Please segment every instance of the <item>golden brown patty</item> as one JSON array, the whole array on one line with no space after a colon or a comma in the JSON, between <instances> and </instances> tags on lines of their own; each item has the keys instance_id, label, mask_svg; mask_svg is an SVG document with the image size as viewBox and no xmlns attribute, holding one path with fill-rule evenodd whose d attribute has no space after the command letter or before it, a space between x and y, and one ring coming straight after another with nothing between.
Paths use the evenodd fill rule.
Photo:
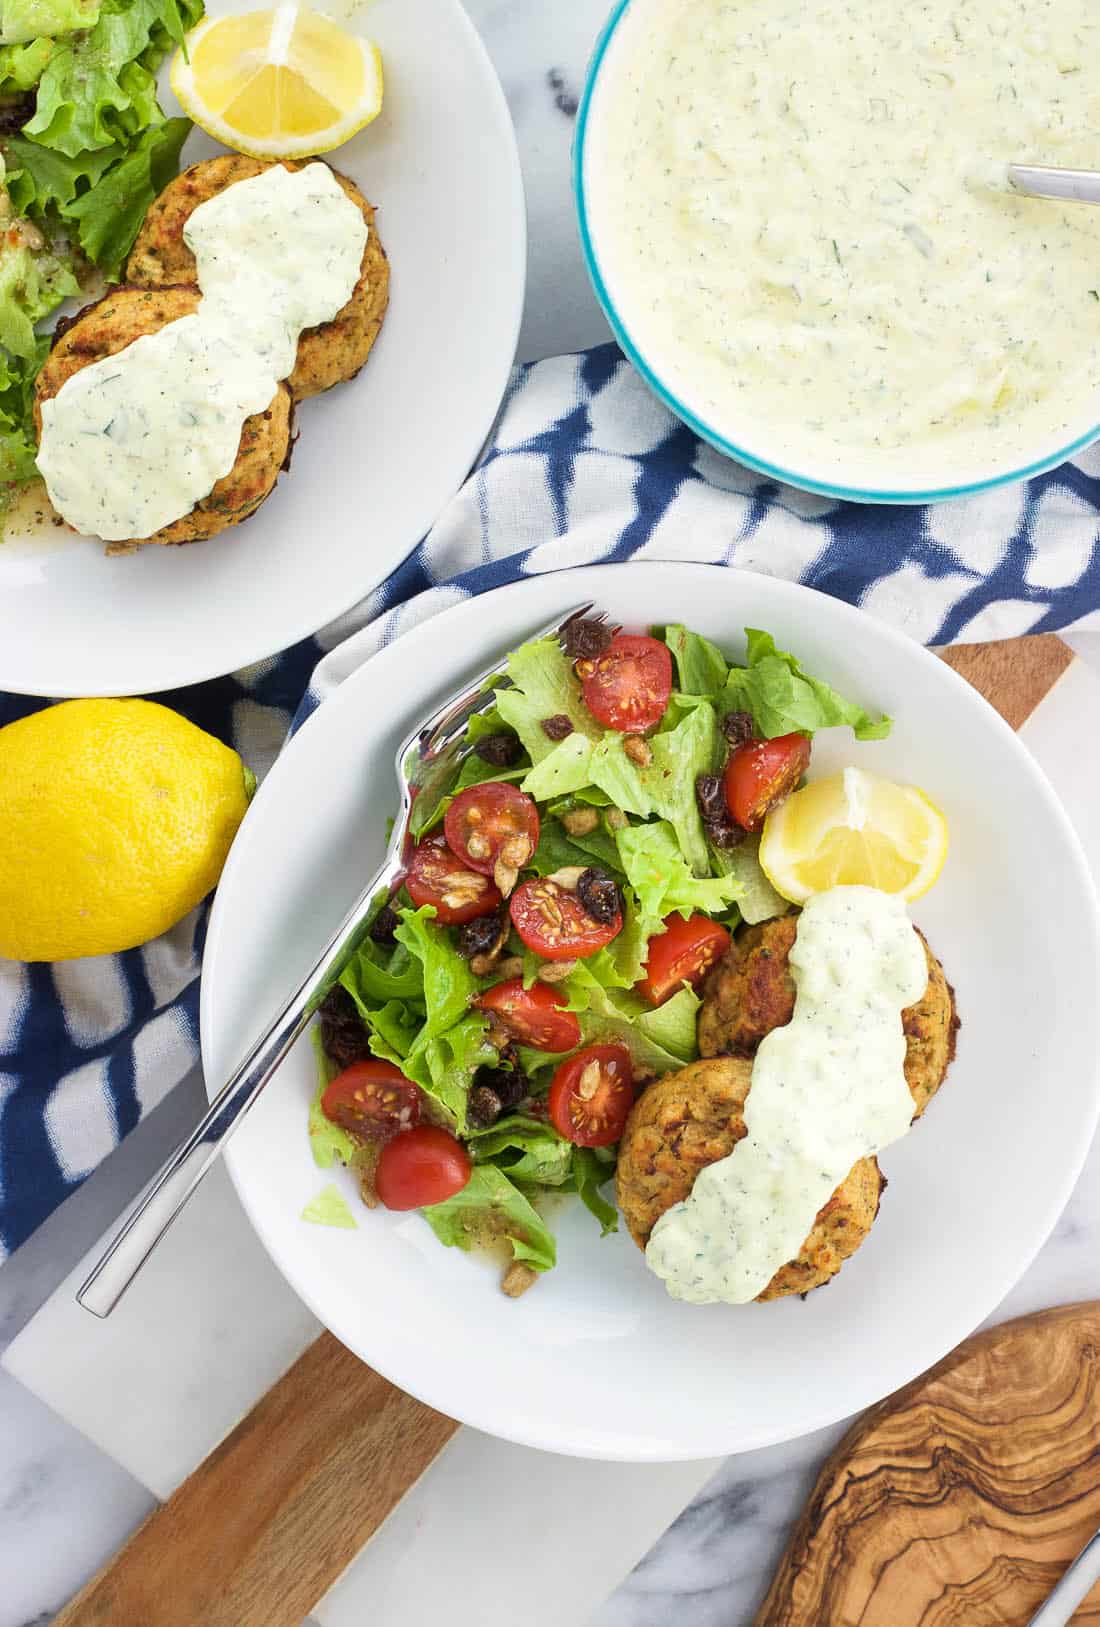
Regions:
<instances>
[{"instance_id":1,"label":"golden brown patty","mask_svg":"<svg viewBox=\"0 0 1100 1627\"><path fill-rule=\"evenodd\" d=\"M751 1084L752 1063L744 1058L720 1057L702 1060L657 1080L644 1091L632 1110L620 1144L617 1177L618 1200L632 1237L643 1249L660 1214L689 1195L697 1175L706 1166L730 1154L746 1132L744 1108ZM875 1158L859 1160L820 1212L797 1258L781 1268L758 1298L764 1300L805 1293L829 1280L865 1239L876 1217L883 1181Z\"/></svg>"},{"instance_id":2,"label":"golden brown patty","mask_svg":"<svg viewBox=\"0 0 1100 1627\"><path fill-rule=\"evenodd\" d=\"M303 332L299 342L296 367L287 382L296 400L305 399L355 375L365 363L382 324L388 301L389 267L374 225L374 210L350 179L332 170L347 196L360 208L369 229L358 281L349 301L332 321ZM237 154L226 154L193 165L171 182L151 204L128 260L126 279L129 284L152 287L195 282L196 262L183 237L183 229L194 209L231 185L254 176L273 166L269 163ZM293 171L304 166L286 159L283 166Z\"/></svg>"},{"instance_id":3,"label":"golden brown patty","mask_svg":"<svg viewBox=\"0 0 1100 1627\"><path fill-rule=\"evenodd\" d=\"M228 474L186 515L145 538L110 545L110 552L124 551L135 543L182 544L203 540L237 524L252 514L270 493L288 456L293 402L287 386L280 383L268 409L245 420L236 461ZM61 331L37 379L34 414L37 434L41 437L41 402L54 397L69 378L86 366L118 352L139 338L197 310L201 297L196 287L153 289L121 287L86 309Z\"/></svg>"},{"instance_id":4,"label":"golden brown patty","mask_svg":"<svg viewBox=\"0 0 1100 1627\"><path fill-rule=\"evenodd\" d=\"M741 929L727 953L708 976L698 1023L699 1050L703 1057L726 1055L751 1057L767 1033L791 1021L796 991L789 969L789 954L797 933L797 914ZM907 1041L905 1074L919 1117L941 1084L954 1054L958 1025L954 996L941 967L921 933L930 978L922 999L901 1014Z\"/></svg>"}]
</instances>

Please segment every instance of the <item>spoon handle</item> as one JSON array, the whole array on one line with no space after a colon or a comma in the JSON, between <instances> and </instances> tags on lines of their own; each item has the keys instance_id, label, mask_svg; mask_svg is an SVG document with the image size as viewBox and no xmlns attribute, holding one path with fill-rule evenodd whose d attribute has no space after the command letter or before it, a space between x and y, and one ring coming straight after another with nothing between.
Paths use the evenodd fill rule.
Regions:
<instances>
[{"instance_id":1,"label":"spoon handle","mask_svg":"<svg viewBox=\"0 0 1100 1627\"><path fill-rule=\"evenodd\" d=\"M1008 166L1008 180L1016 190L1040 197L1096 204L1100 202L1100 172L1092 170L1080 170L1036 165L1012 164Z\"/></svg>"}]
</instances>

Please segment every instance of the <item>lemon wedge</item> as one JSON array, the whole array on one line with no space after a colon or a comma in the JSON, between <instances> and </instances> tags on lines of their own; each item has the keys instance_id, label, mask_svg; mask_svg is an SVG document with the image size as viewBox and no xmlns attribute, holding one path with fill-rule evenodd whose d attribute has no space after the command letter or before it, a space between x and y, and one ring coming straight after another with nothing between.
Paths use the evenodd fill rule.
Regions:
<instances>
[{"instance_id":1,"label":"lemon wedge","mask_svg":"<svg viewBox=\"0 0 1100 1627\"><path fill-rule=\"evenodd\" d=\"M171 67L171 86L185 111L205 132L227 146L251 156L276 159L312 156L338 147L377 116L383 104L382 59L376 45L347 32L309 7L287 4L275 8L213 18L202 23L187 36L186 51L178 50Z\"/></svg>"},{"instance_id":2,"label":"lemon wedge","mask_svg":"<svg viewBox=\"0 0 1100 1627\"><path fill-rule=\"evenodd\" d=\"M759 853L760 863L773 887L785 898L801 905L814 893L839 885L869 885L912 901L927 892L936 881L946 857L948 842L947 822L941 811L917 787L900 785L857 768L847 768L838 774L816 781L795 792L766 818Z\"/></svg>"}]
</instances>

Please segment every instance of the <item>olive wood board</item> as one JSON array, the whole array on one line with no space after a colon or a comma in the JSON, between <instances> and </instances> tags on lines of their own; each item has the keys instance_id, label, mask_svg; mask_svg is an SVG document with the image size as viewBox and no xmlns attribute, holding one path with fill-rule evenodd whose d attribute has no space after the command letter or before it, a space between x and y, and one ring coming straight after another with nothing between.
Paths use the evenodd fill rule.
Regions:
<instances>
[{"instance_id":1,"label":"olive wood board","mask_svg":"<svg viewBox=\"0 0 1100 1627\"><path fill-rule=\"evenodd\" d=\"M826 1461L758 1615L754 1627L1024 1627L1100 1523L1100 1300L1033 1313L970 1338L920 1378L863 1415ZM1100 1623L1100 1584L1072 1616L1075 1623Z\"/></svg>"},{"instance_id":2,"label":"olive wood board","mask_svg":"<svg viewBox=\"0 0 1100 1627\"><path fill-rule=\"evenodd\" d=\"M55 1627L277 1627L298 1627L451 1438L458 1425L392 1386L325 1332L229 1435L55 1618ZM944 657L1018 728L1073 659L1071 652L1055 636L1039 636L992 644L953 647ZM761 1621L822 1623L825 1617L778 1615Z\"/></svg>"}]
</instances>

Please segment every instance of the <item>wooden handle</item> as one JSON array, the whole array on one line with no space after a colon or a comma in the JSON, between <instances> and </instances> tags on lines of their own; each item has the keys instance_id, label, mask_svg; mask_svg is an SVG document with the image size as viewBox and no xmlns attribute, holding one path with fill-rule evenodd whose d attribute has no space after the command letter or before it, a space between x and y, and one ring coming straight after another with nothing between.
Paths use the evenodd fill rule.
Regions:
<instances>
[{"instance_id":1,"label":"wooden handle","mask_svg":"<svg viewBox=\"0 0 1100 1627\"><path fill-rule=\"evenodd\" d=\"M1023 1627L1100 1523L1100 1301L1043 1311L976 1335L919 1379L865 1414L829 1456L758 1616L760 1627ZM1074 1623L1100 1623L1100 1586L1073 1616Z\"/></svg>"},{"instance_id":2,"label":"wooden handle","mask_svg":"<svg viewBox=\"0 0 1100 1627\"><path fill-rule=\"evenodd\" d=\"M1010 640L950 647L939 652L945 662L966 679L994 706L1014 729L1019 728L1074 659L1072 650L1055 635L1033 635Z\"/></svg>"},{"instance_id":3,"label":"wooden handle","mask_svg":"<svg viewBox=\"0 0 1100 1627\"><path fill-rule=\"evenodd\" d=\"M139 1529L126 1545L54 1620L59 1627L297 1627L445 1445L459 1426L389 1384L326 1332L306 1352L221 1445Z\"/></svg>"}]
</instances>

